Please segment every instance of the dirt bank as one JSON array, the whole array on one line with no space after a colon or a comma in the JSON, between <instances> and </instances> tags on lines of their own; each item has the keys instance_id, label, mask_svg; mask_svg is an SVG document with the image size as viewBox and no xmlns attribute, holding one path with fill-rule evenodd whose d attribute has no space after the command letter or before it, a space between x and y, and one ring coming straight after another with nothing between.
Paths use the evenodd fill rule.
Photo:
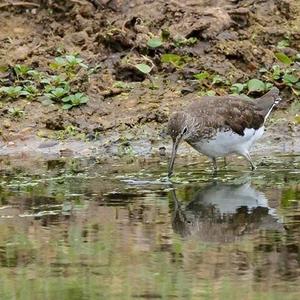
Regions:
<instances>
[{"instance_id":1,"label":"dirt bank","mask_svg":"<svg viewBox=\"0 0 300 300\"><path fill-rule=\"evenodd\" d=\"M0 100L0 155L24 152L35 152L60 154L69 152L82 154L91 153L120 155L136 153L141 154L157 153L165 143L160 133L164 127L170 111L211 90L221 95L228 93L231 84L259 77L261 68L270 68L276 61L274 54L282 41L289 41L280 50L290 57L299 52L300 5L297 0L235 1L231 0L191 1L148 1L144 0L126 1L84 1L40 1L36 0L26 4L16 1L1 1L0 6L0 66L4 67L0 77L0 85L15 84L14 65L21 64L51 74L49 65L55 58L68 53L78 53L91 71L83 74L75 84L78 90L87 94L90 99L87 104L65 111L58 104L45 105L39 96L30 99L21 97L12 101ZM297 106L278 114L278 120L273 121L268 140L272 143L289 138L295 140L297 123L295 119ZM222 77L224 82L213 84L196 80L193 75L204 72ZM290 88L279 84L284 101L281 108L287 109L296 98ZM162 63L161 56L168 53L176 54L181 62ZM161 47L148 47L149 38L165 36ZM136 64L146 64L152 67L150 75L142 73L136 68Z\"/></svg>"}]
</instances>

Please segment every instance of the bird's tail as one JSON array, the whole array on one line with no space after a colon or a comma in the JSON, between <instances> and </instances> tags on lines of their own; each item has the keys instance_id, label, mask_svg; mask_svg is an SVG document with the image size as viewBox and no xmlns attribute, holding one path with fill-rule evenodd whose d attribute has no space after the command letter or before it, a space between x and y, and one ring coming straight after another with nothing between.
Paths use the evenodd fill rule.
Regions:
<instances>
[{"instance_id":1,"label":"bird's tail","mask_svg":"<svg viewBox=\"0 0 300 300\"><path fill-rule=\"evenodd\" d=\"M274 86L271 90L261 97L256 100L256 105L262 113L264 115L265 121L273 109L274 105L275 106L282 100L279 94L279 89L275 87Z\"/></svg>"}]
</instances>

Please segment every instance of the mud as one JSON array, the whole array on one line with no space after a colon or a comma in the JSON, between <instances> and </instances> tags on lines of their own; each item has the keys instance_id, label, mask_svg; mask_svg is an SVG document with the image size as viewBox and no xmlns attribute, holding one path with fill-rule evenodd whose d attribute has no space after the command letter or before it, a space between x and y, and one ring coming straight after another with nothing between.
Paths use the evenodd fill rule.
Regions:
<instances>
[{"instance_id":1,"label":"mud","mask_svg":"<svg viewBox=\"0 0 300 300\"><path fill-rule=\"evenodd\" d=\"M68 53L76 51L95 72L79 86L91 97L87 105L64 112L58 105L43 106L39 99L27 100L21 99L11 102L0 102L0 155L39 153L49 155L105 155L158 154L168 141L161 135L170 112L195 98L201 89L191 75L204 71L225 76L232 81L244 81L256 76L260 68L272 65L276 59L273 54L277 43L288 36L291 44L283 51L293 53L299 52L300 5L297 0L234 1L230 0L184 1L149 1L145 0L123 1L117 0L75 1L36 0L26 4L16 1L4 1L0 6L0 66L13 67L16 63L28 65L42 71L47 69L50 61L59 55L59 48ZM296 98L286 89L282 89L284 100L281 108L286 110L276 113L266 137L267 143L275 149L288 147L288 152L299 148L298 126L293 123L294 112L290 114L289 105ZM178 68L160 63L160 56L164 53L175 53L189 58L183 66ZM171 38L158 49L149 50L147 43L150 37L159 35L166 30ZM137 63L145 62L145 58L154 65L150 78L131 66ZM175 48L173 40L184 38L197 38L196 43ZM25 114L19 118L13 117L8 113L11 108L21 109ZM216 93L221 95L227 92L221 87L215 87ZM116 87L116 81L121 81L128 86Z\"/></svg>"}]
</instances>

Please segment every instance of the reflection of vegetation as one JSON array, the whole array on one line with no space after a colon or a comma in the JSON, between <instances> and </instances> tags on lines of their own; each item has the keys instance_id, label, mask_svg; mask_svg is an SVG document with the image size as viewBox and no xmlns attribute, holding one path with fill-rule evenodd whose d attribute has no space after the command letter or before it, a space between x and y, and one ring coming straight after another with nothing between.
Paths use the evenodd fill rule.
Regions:
<instances>
[{"instance_id":1,"label":"reflection of vegetation","mask_svg":"<svg viewBox=\"0 0 300 300\"><path fill-rule=\"evenodd\" d=\"M298 206L300 203L300 190L298 189L292 188L288 188L290 189L283 189L281 199L281 205L283 208L287 208L292 206L296 203L294 202L298 202Z\"/></svg>"}]
</instances>

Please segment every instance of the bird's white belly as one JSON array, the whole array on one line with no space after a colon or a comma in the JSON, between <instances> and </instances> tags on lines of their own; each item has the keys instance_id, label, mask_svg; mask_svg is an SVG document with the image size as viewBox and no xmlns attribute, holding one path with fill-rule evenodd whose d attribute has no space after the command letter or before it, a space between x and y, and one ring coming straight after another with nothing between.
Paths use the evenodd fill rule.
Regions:
<instances>
[{"instance_id":1,"label":"bird's white belly","mask_svg":"<svg viewBox=\"0 0 300 300\"><path fill-rule=\"evenodd\" d=\"M236 133L232 131L218 131L216 135L209 139L204 139L200 141L195 143L191 143L191 146L201 153L210 157L223 157L233 153L244 154L248 153L252 146L254 142L262 136L264 132L264 126L256 130L254 129L245 128L243 136Z\"/></svg>"}]
</instances>

